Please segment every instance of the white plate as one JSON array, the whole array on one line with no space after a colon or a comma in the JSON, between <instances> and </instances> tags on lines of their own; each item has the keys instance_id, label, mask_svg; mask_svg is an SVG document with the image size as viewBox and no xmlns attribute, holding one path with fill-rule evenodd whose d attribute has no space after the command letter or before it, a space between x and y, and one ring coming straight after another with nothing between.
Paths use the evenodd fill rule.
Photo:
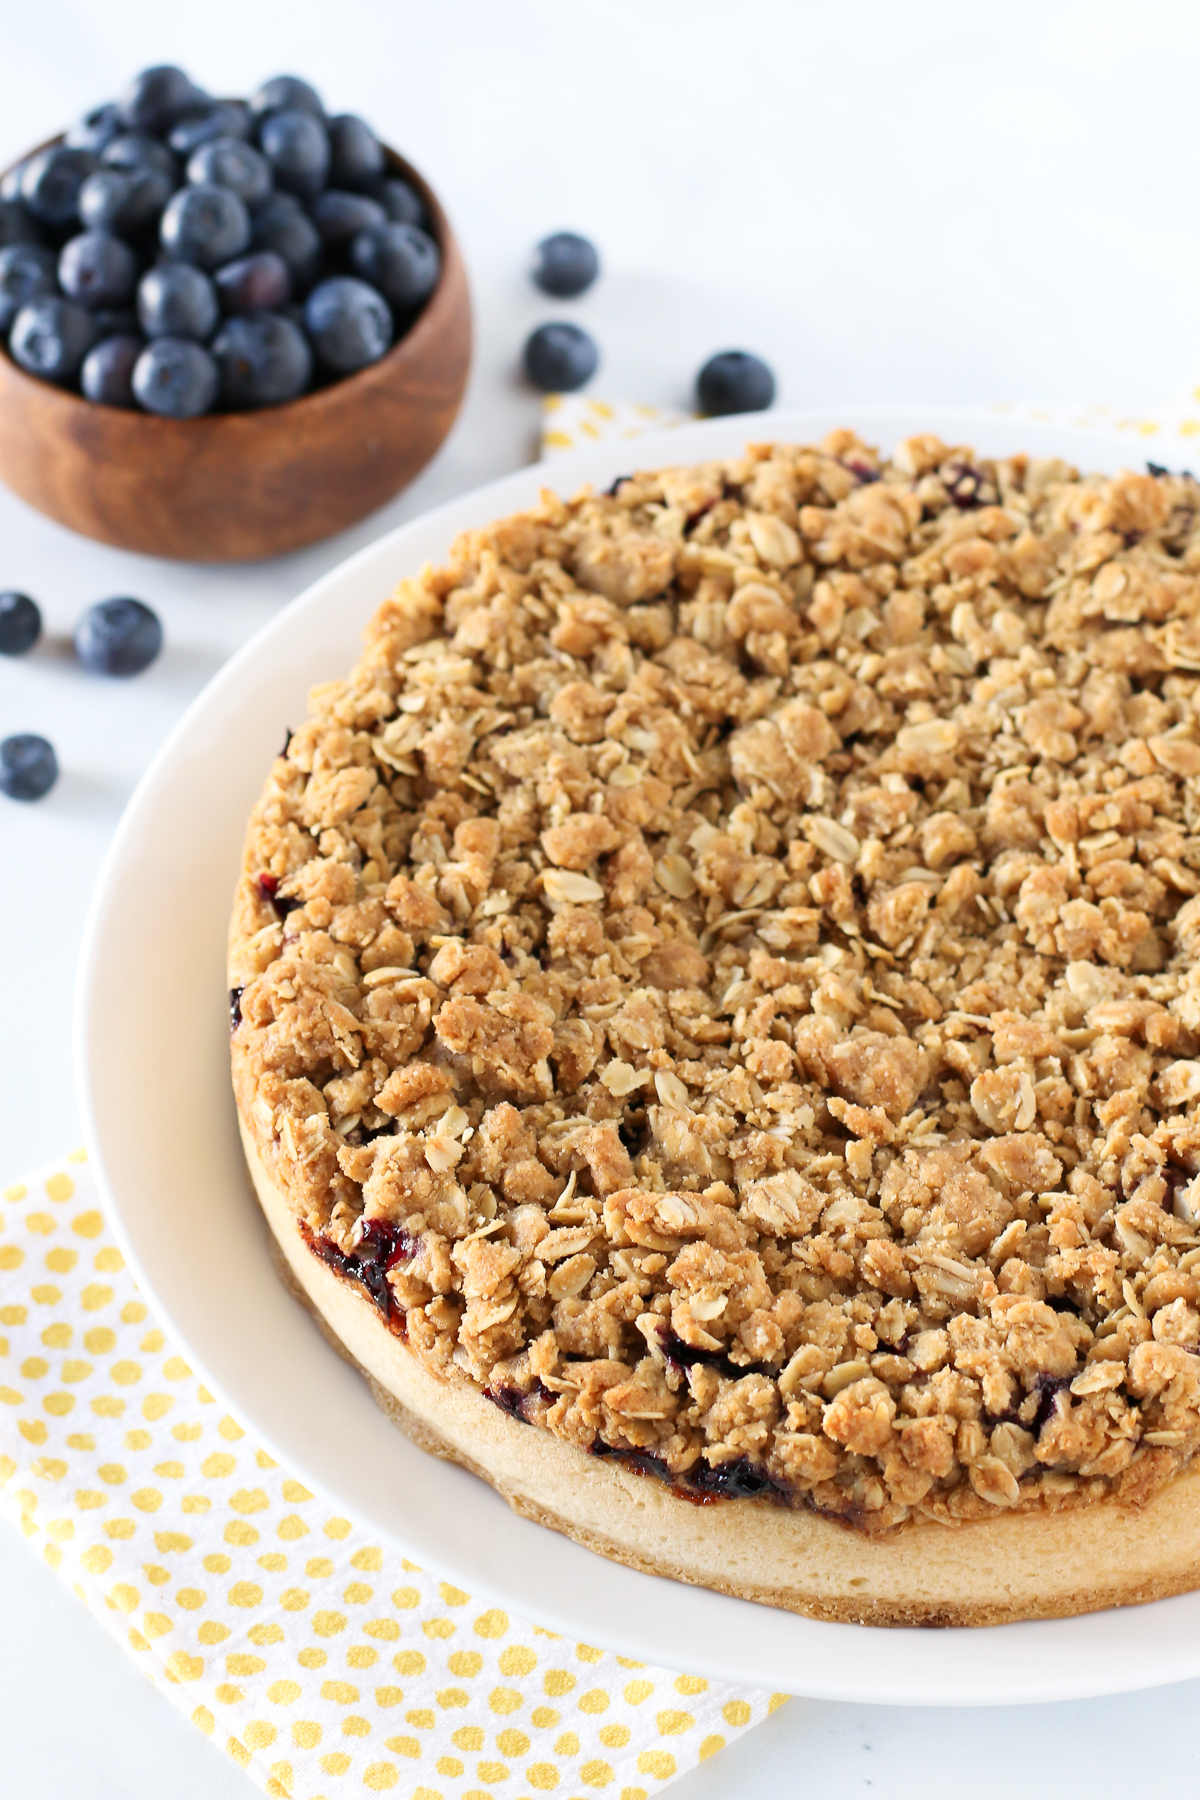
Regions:
<instances>
[{"instance_id":1,"label":"white plate","mask_svg":"<svg viewBox=\"0 0 1200 1800\"><path fill-rule=\"evenodd\" d=\"M604 444L501 479L392 532L320 580L259 633L207 686L165 744L130 802L97 887L82 955L77 1028L79 1082L90 1147L111 1221L147 1298L208 1385L271 1453L312 1487L418 1562L551 1629L660 1664L811 1697L914 1704L1023 1702L1085 1696L1165 1683L1200 1674L1200 1594L1078 1619L971 1630L887 1630L821 1623L621 1568L516 1515L480 1480L420 1452L382 1418L361 1379L338 1358L277 1280L268 1257L264 1224L247 1188L229 1086L225 967L226 926L246 818L287 727L304 719L307 688L350 669L365 623L398 579L445 555L454 535L530 504L548 482L566 493L632 469L737 453L749 437L810 441L847 422L884 447L919 429L997 456L1025 449L1111 470L1137 459L1130 441L935 409L885 412L852 406L837 414L786 413L689 425L626 445Z\"/></svg>"}]
</instances>

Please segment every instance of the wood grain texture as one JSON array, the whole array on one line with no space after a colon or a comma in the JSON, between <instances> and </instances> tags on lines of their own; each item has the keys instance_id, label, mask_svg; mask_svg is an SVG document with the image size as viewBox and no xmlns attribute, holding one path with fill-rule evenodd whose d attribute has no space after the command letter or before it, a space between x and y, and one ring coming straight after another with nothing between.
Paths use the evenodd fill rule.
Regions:
<instances>
[{"instance_id":1,"label":"wood grain texture","mask_svg":"<svg viewBox=\"0 0 1200 1800\"><path fill-rule=\"evenodd\" d=\"M416 323L383 359L357 374L283 406L176 421L100 405L27 375L0 350L0 480L36 509L84 535L140 553L201 562L256 560L290 551L333 535L390 500L425 466L447 435L461 402L470 363L471 317L465 269L447 220L431 188L401 157L389 150L390 167L421 193L443 256L439 284Z\"/></svg>"}]
</instances>

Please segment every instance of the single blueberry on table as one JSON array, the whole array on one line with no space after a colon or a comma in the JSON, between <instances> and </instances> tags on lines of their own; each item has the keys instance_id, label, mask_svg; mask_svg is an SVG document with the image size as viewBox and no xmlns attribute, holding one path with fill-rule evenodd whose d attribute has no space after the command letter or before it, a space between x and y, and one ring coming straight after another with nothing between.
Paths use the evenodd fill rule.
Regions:
<instances>
[{"instance_id":1,"label":"single blueberry on table","mask_svg":"<svg viewBox=\"0 0 1200 1800\"><path fill-rule=\"evenodd\" d=\"M167 143L178 156L186 159L202 144L218 137L230 137L243 140L249 139L252 128L252 116L246 103L239 101L213 101L183 114L171 128L167 136Z\"/></svg>"},{"instance_id":2,"label":"single blueberry on table","mask_svg":"<svg viewBox=\"0 0 1200 1800\"><path fill-rule=\"evenodd\" d=\"M216 271L213 279L222 310L228 315L281 308L291 296L291 277L286 263L275 251L258 251L229 263Z\"/></svg>"},{"instance_id":3,"label":"single blueberry on table","mask_svg":"<svg viewBox=\"0 0 1200 1800\"><path fill-rule=\"evenodd\" d=\"M88 111L68 129L64 139L68 147L83 149L99 154L111 140L126 129L116 103L106 102Z\"/></svg>"},{"instance_id":4,"label":"single blueberry on table","mask_svg":"<svg viewBox=\"0 0 1200 1800\"><path fill-rule=\"evenodd\" d=\"M297 398L308 386L312 372L312 353L304 334L289 318L273 312L259 312L225 322L213 343L212 352L220 374L221 398L226 407L241 408L272 406Z\"/></svg>"},{"instance_id":5,"label":"single blueberry on table","mask_svg":"<svg viewBox=\"0 0 1200 1800\"><path fill-rule=\"evenodd\" d=\"M146 232L158 219L172 191L170 180L160 171L147 166L125 169L103 168L88 176L80 189L78 205L79 216L86 229L111 232L128 239Z\"/></svg>"},{"instance_id":6,"label":"single blueberry on table","mask_svg":"<svg viewBox=\"0 0 1200 1800\"><path fill-rule=\"evenodd\" d=\"M40 610L31 597L18 591L0 592L0 654L10 656L23 655L33 647L41 633L42 623Z\"/></svg>"},{"instance_id":7,"label":"single blueberry on table","mask_svg":"<svg viewBox=\"0 0 1200 1800\"><path fill-rule=\"evenodd\" d=\"M294 289L305 290L315 279L320 267L322 243L319 231L293 195L275 194L262 206L255 210L252 221L252 245L255 250L272 250L282 257L290 271Z\"/></svg>"},{"instance_id":8,"label":"single blueberry on table","mask_svg":"<svg viewBox=\"0 0 1200 1800\"><path fill-rule=\"evenodd\" d=\"M152 339L137 359L132 378L133 391L139 404L143 409L171 419L191 419L212 410L219 388L218 371L211 355L192 339L164 336Z\"/></svg>"},{"instance_id":9,"label":"single blueberry on table","mask_svg":"<svg viewBox=\"0 0 1200 1800\"><path fill-rule=\"evenodd\" d=\"M599 359L597 346L589 334L573 323L553 322L537 328L527 340L524 351L524 367L529 380L542 392L571 392L583 386L595 372Z\"/></svg>"},{"instance_id":10,"label":"single blueberry on table","mask_svg":"<svg viewBox=\"0 0 1200 1800\"><path fill-rule=\"evenodd\" d=\"M379 290L393 307L405 312L421 305L437 285L441 266L438 248L431 238L417 226L388 222L364 230L353 239L350 250L350 260L356 274Z\"/></svg>"},{"instance_id":11,"label":"single blueberry on table","mask_svg":"<svg viewBox=\"0 0 1200 1800\"><path fill-rule=\"evenodd\" d=\"M57 261L54 252L40 245L17 243L0 250L0 332L7 332L22 307L28 302L54 292Z\"/></svg>"},{"instance_id":12,"label":"single blueberry on table","mask_svg":"<svg viewBox=\"0 0 1200 1800\"><path fill-rule=\"evenodd\" d=\"M306 82L296 76L282 75L267 80L252 96L249 103L251 112L258 118L282 111L297 110L307 112L319 120L325 120L324 107L316 91Z\"/></svg>"},{"instance_id":13,"label":"single blueberry on table","mask_svg":"<svg viewBox=\"0 0 1200 1800\"><path fill-rule=\"evenodd\" d=\"M10 798L22 801L37 801L52 788L58 777L58 763L53 747L47 739L31 732L11 735L0 742L0 791Z\"/></svg>"},{"instance_id":14,"label":"single blueberry on table","mask_svg":"<svg viewBox=\"0 0 1200 1800\"><path fill-rule=\"evenodd\" d=\"M211 278L191 263L161 263L147 271L138 286L137 297L138 322L147 337L182 337L205 342L217 327L220 311L217 291Z\"/></svg>"},{"instance_id":15,"label":"single blueberry on table","mask_svg":"<svg viewBox=\"0 0 1200 1800\"><path fill-rule=\"evenodd\" d=\"M696 379L699 411L709 417L763 410L771 405L775 396L775 382L771 370L761 359L747 352L732 350L716 354L705 363Z\"/></svg>"},{"instance_id":16,"label":"single blueberry on table","mask_svg":"<svg viewBox=\"0 0 1200 1800\"><path fill-rule=\"evenodd\" d=\"M336 186L350 188L364 187L383 174L386 159L382 144L364 120L354 114L343 114L329 120L328 127L330 150L330 182Z\"/></svg>"},{"instance_id":17,"label":"single blueberry on table","mask_svg":"<svg viewBox=\"0 0 1200 1800\"><path fill-rule=\"evenodd\" d=\"M535 284L545 292L561 298L575 297L586 291L595 281L599 273L598 253L590 240L578 234L564 231L550 235L538 244L533 276Z\"/></svg>"},{"instance_id":18,"label":"single blueberry on table","mask_svg":"<svg viewBox=\"0 0 1200 1800\"><path fill-rule=\"evenodd\" d=\"M20 196L26 207L36 218L52 226L68 225L77 217L79 192L84 180L99 166L96 156L90 151L62 146L55 146L36 153L23 166L20 185Z\"/></svg>"},{"instance_id":19,"label":"single blueberry on table","mask_svg":"<svg viewBox=\"0 0 1200 1800\"><path fill-rule=\"evenodd\" d=\"M110 140L101 154L101 161L105 167L124 169L150 167L165 175L173 186L177 183L179 172L177 159L161 140L138 133L127 133Z\"/></svg>"},{"instance_id":20,"label":"single blueberry on table","mask_svg":"<svg viewBox=\"0 0 1200 1800\"><path fill-rule=\"evenodd\" d=\"M61 289L70 298L88 307L108 309L132 298L137 282L137 260L133 252L123 240L107 232L87 231L70 239L61 251L58 262L58 278Z\"/></svg>"},{"instance_id":21,"label":"single blueberry on table","mask_svg":"<svg viewBox=\"0 0 1200 1800\"><path fill-rule=\"evenodd\" d=\"M9 342L11 353L19 365L29 373L51 381L66 382L72 381L95 337L95 324L85 309L70 301L54 295L46 295L26 303L16 315Z\"/></svg>"},{"instance_id":22,"label":"single blueberry on table","mask_svg":"<svg viewBox=\"0 0 1200 1800\"><path fill-rule=\"evenodd\" d=\"M74 636L76 654L85 667L94 673L121 676L137 674L150 665L159 654L163 641L162 625L152 609L134 598L118 597L97 603L86 610L77 624Z\"/></svg>"},{"instance_id":23,"label":"single blueberry on table","mask_svg":"<svg viewBox=\"0 0 1200 1800\"><path fill-rule=\"evenodd\" d=\"M248 206L255 206L265 200L272 190L272 175L270 166L263 155L249 144L233 137L219 137L204 143L193 152L187 163L187 180L193 184L211 183L232 190Z\"/></svg>"},{"instance_id":24,"label":"single blueberry on table","mask_svg":"<svg viewBox=\"0 0 1200 1800\"><path fill-rule=\"evenodd\" d=\"M365 282L347 277L335 277L318 285L308 297L305 307L305 328L318 358L325 366L339 374L349 374L376 361L385 354L392 341L393 323L391 312L381 295Z\"/></svg>"},{"instance_id":25,"label":"single blueberry on table","mask_svg":"<svg viewBox=\"0 0 1200 1800\"><path fill-rule=\"evenodd\" d=\"M398 177L390 177L372 185L369 192L380 203L389 219L396 223L426 226L425 206L419 195L410 183Z\"/></svg>"},{"instance_id":26,"label":"single blueberry on table","mask_svg":"<svg viewBox=\"0 0 1200 1800\"><path fill-rule=\"evenodd\" d=\"M342 248L361 231L386 222L385 208L377 201L362 194L329 188L315 199L311 208L311 216L325 244L332 249Z\"/></svg>"},{"instance_id":27,"label":"single blueberry on table","mask_svg":"<svg viewBox=\"0 0 1200 1800\"><path fill-rule=\"evenodd\" d=\"M141 132L162 133L169 129L176 119L206 99L182 69L167 64L144 69L134 77L118 103L121 118L130 129Z\"/></svg>"},{"instance_id":28,"label":"single blueberry on table","mask_svg":"<svg viewBox=\"0 0 1200 1800\"><path fill-rule=\"evenodd\" d=\"M268 115L258 131L260 148L271 167L277 187L286 191L307 195L316 194L326 185L330 158L329 137L324 124L309 111L289 110Z\"/></svg>"},{"instance_id":29,"label":"single blueberry on table","mask_svg":"<svg viewBox=\"0 0 1200 1800\"><path fill-rule=\"evenodd\" d=\"M145 346L145 340L135 333L124 333L103 338L95 344L84 359L80 373L80 384L84 396L91 402L132 409L137 403L133 388L133 370Z\"/></svg>"},{"instance_id":30,"label":"single blueberry on table","mask_svg":"<svg viewBox=\"0 0 1200 1800\"><path fill-rule=\"evenodd\" d=\"M176 191L165 208L160 225L160 242L170 256L211 270L241 254L249 247L251 235L250 219L245 205L232 190L212 184L199 184Z\"/></svg>"}]
</instances>

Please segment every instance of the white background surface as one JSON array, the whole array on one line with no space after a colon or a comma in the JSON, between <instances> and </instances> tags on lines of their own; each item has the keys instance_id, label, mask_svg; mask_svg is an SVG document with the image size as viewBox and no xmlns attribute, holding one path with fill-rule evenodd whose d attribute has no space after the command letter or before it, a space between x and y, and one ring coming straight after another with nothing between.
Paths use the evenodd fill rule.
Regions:
<instances>
[{"instance_id":1,"label":"white background surface","mask_svg":"<svg viewBox=\"0 0 1200 1800\"><path fill-rule=\"evenodd\" d=\"M597 391L684 405L695 368L712 350L738 344L768 357L789 405L922 400L968 404L1035 394L1141 411L1200 377L1200 211L1194 181L1200 12L1182 0L1136 8L1110 0L1009 0L1009 4L804 0L346 0L207 0L184 9L125 0L0 0L0 163L115 89L142 63L175 59L215 91L242 93L279 68L313 77L333 110L360 110L432 179L459 230L474 288L479 346L467 407L440 458L399 502L341 539L270 566L215 570L157 564L74 539L0 492L0 587L23 587L41 601L52 637L28 660L0 665L0 731L41 730L57 744L64 778L40 807L0 807L0 1181L73 1144L78 1136L69 1059L70 994L79 932L98 861L126 797L165 730L211 672L280 603L384 527L531 456L539 411L514 374L523 335L546 316L579 316L602 343ZM1195 1773L1193 1718L1200 1683L1153 1694L1004 1714L907 1712L796 1703L671 1792L696 1800L752 1789L792 1796L864 1790L895 1800L969 1779L980 1800L1031 1779L1068 1797L1148 1779L1163 1790ZM7 1529L0 1533L0 1791L36 1800L246 1795L246 1780L146 1685L74 1599ZM82 676L61 641L86 603L122 591L147 599L165 619L169 647L152 672L119 687ZM523 278L530 245L564 225L597 237L606 277L581 303L548 303Z\"/></svg>"}]
</instances>

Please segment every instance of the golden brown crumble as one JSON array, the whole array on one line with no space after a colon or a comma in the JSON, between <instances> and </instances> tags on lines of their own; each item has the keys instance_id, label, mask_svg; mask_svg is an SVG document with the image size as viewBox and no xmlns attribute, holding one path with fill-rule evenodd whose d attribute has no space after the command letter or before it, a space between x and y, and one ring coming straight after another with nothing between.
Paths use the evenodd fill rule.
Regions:
<instances>
[{"instance_id":1,"label":"golden brown crumble","mask_svg":"<svg viewBox=\"0 0 1200 1800\"><path fill-rule=\"evenodd\" d=\"M1165 473L1081 477L1058 460L985 461L925 436L901 444L890 462L843 431L816 447L754 445L741 460L653 472L474 531L382 605L351 678L319 688L254 812L235 918L230 982L243 990L233 1044L239 1104L269 1168L310 1230L351 1253L375 1220L404 1227L411 1252L388 1275L413 1350L437 1372L519 1400L524 1418L574 1444L641 1451L677 1473L738 1464L836 1514L875 1526L1151 1493L1200 1446L1200 628L1200 485Z\"/></svg>"}]
</instances>

